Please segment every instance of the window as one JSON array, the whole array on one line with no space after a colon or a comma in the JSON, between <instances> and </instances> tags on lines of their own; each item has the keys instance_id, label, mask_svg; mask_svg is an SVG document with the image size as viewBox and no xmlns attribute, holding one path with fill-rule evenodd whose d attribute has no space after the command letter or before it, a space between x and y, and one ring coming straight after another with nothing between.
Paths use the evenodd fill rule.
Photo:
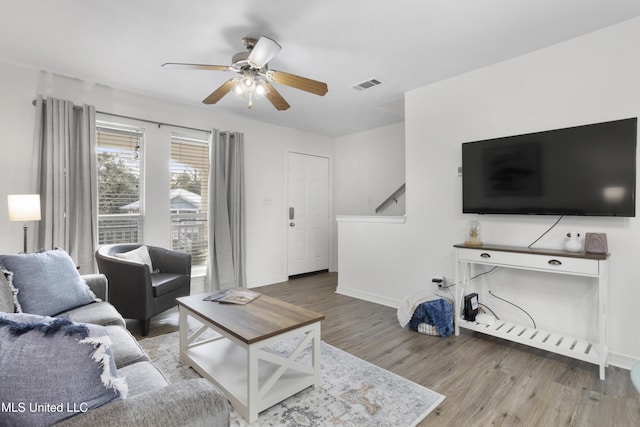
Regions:
<instances>
[{"instance_id":1,"label":"window","mask_svg":"<svg viewBox=\"0 0 640 427\"><path fill-rule=\"evenodd\" d=\"M192 254L192 267L196 270L206 268L208 249L208 223L207 219L208 205L209 151L208 141L195 138L190 138L173 135L171 141L171 160L170 164L171 182L170 197L171 231L172 249Z\"/></svg>"},{"instance_id":2,"label":"window","mask_svg":"<svg viewBox=\"0 0 640 427\"><path fill-rule=\"evenodd\" d=\"M130 243L143 242L144 218L142 183L142 146L144 134L141 130L134 130L98 123L96 144L98 179L98 235L99 245L116 243Z\"/></svg>"}]
</instances>

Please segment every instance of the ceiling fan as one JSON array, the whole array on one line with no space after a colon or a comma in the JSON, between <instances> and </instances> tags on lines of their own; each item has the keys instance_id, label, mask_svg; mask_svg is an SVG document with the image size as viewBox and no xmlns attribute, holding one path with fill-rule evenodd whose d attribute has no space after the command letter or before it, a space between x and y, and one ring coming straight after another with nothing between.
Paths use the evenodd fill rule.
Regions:
<instances>
[{"instance_id":1,"label":"ceiling fan","mask_svg":"<svg viewBox=\"0 0 640 427\"><path fill-rule=\"evenodd\" d=\"M248 37L242 39L247 51L238 53L232 57L232 66L219 65L177 63L166 63L162 65L164 68L175 69L227 71L232 71L240 75L225 82L201 102L205 104L215 104L228 93L232 91L239 96L249 98L248 107L252 107L254 98L265 96L277 110L286 110L291 107L271 83L275 82L321 96L325 95L328 90L327 84L322 82L280 71L268 69L268 62L280 52L281 46L275 41L262 35L259 39Z\"/></svg>"}]
</instances>

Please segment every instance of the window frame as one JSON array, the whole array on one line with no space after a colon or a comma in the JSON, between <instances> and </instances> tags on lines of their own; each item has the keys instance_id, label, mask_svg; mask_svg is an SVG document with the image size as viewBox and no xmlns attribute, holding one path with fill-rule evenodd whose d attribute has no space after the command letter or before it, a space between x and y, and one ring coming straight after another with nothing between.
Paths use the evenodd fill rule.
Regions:
<instances>
[{"instance_id":1,"label":"window frame","mask_svg":"<svg viewBox=\"0 0 640 427\"><path fill-rule=\"evenodd\" d=\"M186 213L174 213L171 204L169 209L170 229L170 238L172 250L179 250L192 254L192 275L200 275L205 273L207 268L210 248L209 235L209 174L211 169L210 158L210 133L194 134L187 134L172 132L170 136L169 153L169 164L170 182L169 187L170 197L174 190L174 175L180 171L174 167L174 163L180 163L185 164L184 160L181 163L179 157L174 155L174 148L178 143L195 146L194 151L202 150L204 155L202 164L206 164L206 170L202 170L200 179L201 185L201 191L199 195L201 198L200 210L204 208L204 212ZM175 242L180 239L174 239L176 233L180 236L180 231L175 229L177 222L182 220L200 222L202 222L191 228L201 228L203 234L204 248L199 242L195 247L195 251L200 251L199 255L193 253L194 249L186 250L182 247L175 246ZM197 171L200 165L185 165L186 169L190 167Z\"/></svg>"},{"instance_id":2,"label":"window frame","mask_svg":"<svg viewBox=\"0 0 640 427\"><path fill-rule=\"evenodd\" d=\"M96 120L96 159L98 192L97 197L98 205L97 209L98 213L98 246L120 243L124 244L129 243L144 243L146 235L145 230L146 223L145 206L145 163L144 159L145 155L145 129L141 127ZM102 214L100 207L102 195L99 190L100 180L100 169L99 154L103 152L99 143L100 139L99 134L101 131L115 135L119 135L137 138L137 163L138 185L139 189L138 194L138 212L121 214L115 213ZM120 239L112 237L106 238L101 231L101 227L100 223L104 220L110 220L114 221L121 220L128 221L135 220L137 226L135 232L138 239ZM127 233L126 228L122 233Z\"/></svg>"}]
</instances>

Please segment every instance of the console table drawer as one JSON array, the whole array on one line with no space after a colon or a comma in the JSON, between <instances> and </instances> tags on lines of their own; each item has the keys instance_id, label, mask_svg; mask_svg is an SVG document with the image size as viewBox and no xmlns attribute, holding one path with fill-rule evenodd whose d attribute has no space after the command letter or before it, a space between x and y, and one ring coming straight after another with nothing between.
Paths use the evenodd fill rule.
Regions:
<instances>
[{"instance_id":1,"label":"console table drawer","mask_svg":"<svg viewBox=\"0 0 640 427\"><path fill-rule=\"evenodd\" d=\"M458 260L465 262L469 262L503 266L513 268L519 268L561 273L566 273L591 276L598 276L599 272L599 265L598 260L548 255L542 255L532 254L525 256L517 253L477 249L470 249L460 248L458 251Z\"/></svg>"}]
</instances>

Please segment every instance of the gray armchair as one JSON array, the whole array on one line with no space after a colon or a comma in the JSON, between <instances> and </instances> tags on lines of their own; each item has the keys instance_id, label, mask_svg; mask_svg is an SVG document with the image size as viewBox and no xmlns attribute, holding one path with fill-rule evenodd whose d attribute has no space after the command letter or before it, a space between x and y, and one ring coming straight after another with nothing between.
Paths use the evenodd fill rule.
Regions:
<instances>
[{"instance_id":1,"label":"gray armchair","mask_svg":"<svg viewBox=\"0 0 640 427\"><path fill-rule=\"evenodd\" d=\"M152 273L146 265L116 257L115 254L127 252L139 248L142 244L117 244L101 246L95 254L99 271L107 277L109 285L108 301L118 310L123 317L140 320L142 336L148 335L150 320L153 316L162 312L176 305L176 298L189 295L190 291L191 255L158 247L147 246L154 270L160 271Z\"/></svg>"}]
</instances>

